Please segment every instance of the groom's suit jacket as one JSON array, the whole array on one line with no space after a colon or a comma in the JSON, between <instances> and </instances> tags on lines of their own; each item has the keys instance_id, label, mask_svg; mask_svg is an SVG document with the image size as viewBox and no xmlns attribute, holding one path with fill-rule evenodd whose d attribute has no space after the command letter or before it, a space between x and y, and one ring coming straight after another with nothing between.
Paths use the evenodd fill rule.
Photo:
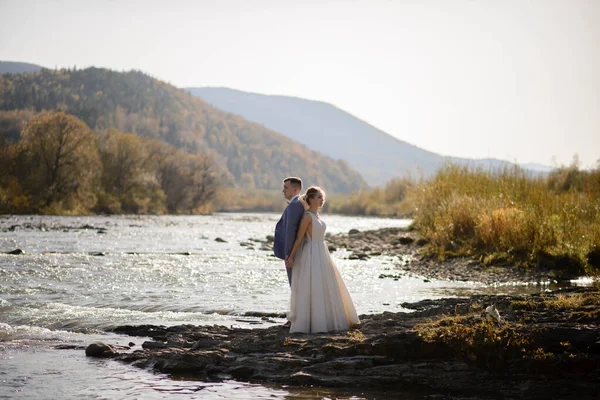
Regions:
<instances>
[{"instance_id":1,"label":"groom's suit jacket","mask_svg":"<svg viewBox=\"0 0 600 400\"><path fill-rule=\"evenodd\" d=\"M290 253L296 238L297 231L304 212L304 207L298 198L300 196L294 196L289 202L280 219L276 224L274 236L274 243L273 247L275 256L281 259L285 259Z\"/></svg>"}]
</instances>

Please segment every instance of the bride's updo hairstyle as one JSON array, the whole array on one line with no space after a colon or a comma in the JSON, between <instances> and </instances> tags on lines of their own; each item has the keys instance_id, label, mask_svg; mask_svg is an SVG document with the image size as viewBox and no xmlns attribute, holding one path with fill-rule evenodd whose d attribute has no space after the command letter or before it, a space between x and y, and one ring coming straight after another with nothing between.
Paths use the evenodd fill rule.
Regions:
<instances>
[{"instance_id":1,"label":"bride's updo hairstyle","mask_svg":"<svg viewBox=\"0 0 600 400\"><path fill-rule=\"evenodd\" d=\"M316 196L320 192L323 196L323 204L325 204L325 194L324 190L317 186L312 186L307 189L307 190L304 198L307 204L310 206L311 202Z\"/></svg>"}]
</instances>

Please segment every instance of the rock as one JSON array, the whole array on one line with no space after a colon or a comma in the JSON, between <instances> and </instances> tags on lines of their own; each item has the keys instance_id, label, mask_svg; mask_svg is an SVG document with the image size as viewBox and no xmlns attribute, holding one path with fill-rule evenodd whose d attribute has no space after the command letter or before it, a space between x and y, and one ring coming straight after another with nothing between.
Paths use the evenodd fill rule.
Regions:
<instances>
[{"instance_id":1,"label":"rock","mask_svg":"<svg viewBox=\"0 0 600 400\"><path fill-rule=\"evenodd\" d=\"M365 253L359 252L351 254L348 258L351 260L364 260L369 259L369 256Z\"/></svg>"},{"instance_id":2,"label":"rock","mask_svg":"<svg viewBox=\"0 0 600 400\"><path fill-rule=\"evenodd\" d=\"M142 348L145 349L163 349L167 347L167 345L166 344L162 342L152 341L144 341L142 344Z\"/></svg>"},{"instance_id":3,"label":"rock","mask_svg":"<svg viewBox=\"0 0 600 400\"><path fill-rule=\"evenodd\" d=\"M261 311L248 311L243 313L243 316L250 317L258 317L265 318L263 317L272 318L286 318L286 313L263 312Z\"/></svg>"},{"instance_id":4,"label":"rock","mask_svg":"<svg viewBox=\"0 0 600 400\"><path fill-rule=\"evenodd\" d=\"M16 255L20 255L24 254L23 250L19 249L15 249L15 250L10 251L5 254Z\"/></svg>"},{"instance_id":5,"label":"rock","mask_svg":"<svg viewBox=\"0 0 600 400\"><path fill-rule=\"evenodd\" d=\"M62 345L58 345L54 346L55 349L66 350L84 350L86 349L85 346L76 345L60 344Z\"/></svg>"},{"instance_id":6,"label":"rock","mask_svg":"<svg viewBox=\"0 0 600 400\"><path fill-rule=\"evenodd\" d=\"M416 242L416 245L420 247L424 246L424 245L428 244L428 240L423 238L419 238Z\"/></svg>"},{"instance_id":7,"label":"rock","mask_svg":"<svg viewBox=\"0 0 600 400\"><path fill-rule=\"evenodd\" d=\"M502 319L499 313L494 304L490 305L491 306L486 307L485 312L488 317L490 317L497 322L502 322Z\"/></svg>"},{"instance_id":8,"label":"rock","mask_svg":"<svg viewBox=\"0 0 600 400\"><path fill-rule=\"evenodd\" d=\"M249 380L252 376L254 373L254 368L247 366L239 366L228 370L228 373L234 378L238 380L245 381Z\"/></svg>"},{"instance_id":9,"label":"rock","mask_svg":"<svg viewBox=\"0 0 600 400\"><path fill-rule=\"evenodd\" d=\"M195 350L203 349L208 348L215 346L217 346L220 342L219 340L215 339L208 338L204 338L197 341L192 345L192 349Z\"/></svg>"},{"instance_id":10,"label":"rock","mask_svg":"<svg viewBox=\"0 0 600 400\"><path fill-rule=\"evenodd\" d=\"M227 243L227 241L219 237L218 237L214 239L216 240L214 241L221 243Z\"/></svg>"},{"instance_id":11,"label":"rock","mask_svg":"<svg viewBox=\"0 0 600 400\"><path fill-rule=\"evenodd\" d=\"M415 241L413 238L406 236L402 236L398 238L399 243L403 245L407 245L411 244Z\"/></svg>"},{"instance_id":12,"label":"rock","mask_svg":"<svg viewBox=\"0 0 600 400\"><path fill-rule=\"evenodd\" d=\"M350 229L348 233L350 235L355 235L360 233L361 232L357 229Z\"/></svg>"},{"instance_id":13,"label":"rock","mask_svg":"<svg viewBox=\"0 0 600 400\"><path fill-rule=\"evenodd\" d=\"M131 336L146 337L150 337L156 339L159 337L163 337L167 334L168 330L173 328L167 328L163 326L147 325L132 326L130 325L125 325L114 328L112 331L115 333L127 335Z\"/></svg>"},{"instance_id":14,"label":"rock","mask_svg":"<svg viewBox=\"0 0 600 400\"><path fill-rule=\"evenodd\" d=\"M596 247L591 251L589 252L587 256L587 260L589 264L590 265L599 269L600 269L600 247Z\"/></svg>"},{"instance_id":15,"label":"rock","mask_svg":"<svg viewBox=\"0 0 600 400\"><path fill-rule=\"evenodd\" d=\"M105 343L101 342L96 342L89 345L88 346L85 351L86 356L92 357L107 358L116 356L118 353L115 352L112 347Z\"/></svg>"}]
</instances>

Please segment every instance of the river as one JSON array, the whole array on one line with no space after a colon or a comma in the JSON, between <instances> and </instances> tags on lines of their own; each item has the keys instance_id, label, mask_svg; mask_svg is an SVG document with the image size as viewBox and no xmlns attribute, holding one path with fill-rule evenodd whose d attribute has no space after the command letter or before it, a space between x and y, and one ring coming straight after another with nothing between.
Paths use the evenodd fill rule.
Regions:
<instances>
[{"instance_id":1,"label":"river","mask_svg":"<svg viewBox=\"0 0 600 400\"><path fill-rule=\"evenodd\" d=\"M259 241L271 234L278 218L276 214L221 213L209 216L89 216L84 217L0 216L0 399L162 399L166 398L245 399L319 399L340 396L353 399L386 398L386 394L363 393L359 390L339 391L304 388L270 387L233 381L214 383L180 380L113 361L86 358L82 348L97 340L125 346L133 341L138 349L144 339L121 336L106 332L113 327L126 324L173 325L187 323L263 328L274 324L257 317L242 316L247 312L285 313L289 302L289 286L282 262L260 247ZM542 285L520 283L498 286L486 286L470 282L433 281L403 275L398 279L381 279L379 275L390 275L396 270L397 258L380 256L364 261L347 259L348 253L342 249L332 253L360 314L403 311L402 302L478 293L538 292L547 288ZM362 230L409 225L409 220L324 215L330 233L348 232L352 228ZM416 399L414 394L395 394L395 398ZM4 254L18 248L24 250L22 255ZM284 323L284 319L274 318L276 323Z\"/></svg>"}]
</instances>

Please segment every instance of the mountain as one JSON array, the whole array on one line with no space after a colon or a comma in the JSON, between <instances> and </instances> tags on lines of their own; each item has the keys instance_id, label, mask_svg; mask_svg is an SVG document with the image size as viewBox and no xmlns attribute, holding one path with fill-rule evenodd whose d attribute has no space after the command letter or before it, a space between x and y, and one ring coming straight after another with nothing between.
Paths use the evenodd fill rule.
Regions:
<instances>
[{"instance_id":1,"label":"mountain","mask_svg":"<svg viewBox=\"0 0 600 400\"><path fill-rule=\"evenodd\" d=\"M477 160L443 156L417 147L394 137L380 130L352 115L328 103L284 96L255 94L226 88L203 87L205 88L187 88L190 93L203 99L215 107L241 116L287 136L311 148L316 149L333 158L346 160L351 167L359 171L371 185L383 184L392 178L409 175L415 177L430 176L446 162L451 162L489 169L496 169L514 165L505 161L493 159Z\"/></svg>"},{"instance_id":2,"label":"mountain","mask_svg":"<svg viewBox=\"0 0 600 400\"><path fill-rule=\"evenodd\" d=\"M536 163L523 163L525 164L520 164L521 166L522 167L526 169L544 174L547 174L551 172L557 168L553 167Z\"/></svg>"},{"instance_id":3,"label":"mountain","mask_svg":"<svg viewBox=\"0 0 600 400\"><path fill-rule=\"evenodd\" d=\"M180 89L138 71L120 72L97 68L53 70L43 69L33 73L0 75L0 138L14 132L16 110L40 111L58 109L74 115L84 121L88 126L97 131L112 127L124 132L130 132L162 140L175 146L199 153L211 153L226 171L232 185L242 188L279 189L283 178L290 175L302 176L308 184L318 184L333 192L346 193L366 186L364 179L344 161L332 159L264 126L247 120L237 115L220 110Z\"/></svg>"},{"instance_id":4,"label":"mountain","mask_svg":"<svg viewBox=\"0 0 600 400\"><path fill-rule=\"evenodd\" d=\"M21 62L0 61L0 74L14 74L25 73L36 72L40 71L43 67L33 64Z\"/></svg>"}]
</instances>

